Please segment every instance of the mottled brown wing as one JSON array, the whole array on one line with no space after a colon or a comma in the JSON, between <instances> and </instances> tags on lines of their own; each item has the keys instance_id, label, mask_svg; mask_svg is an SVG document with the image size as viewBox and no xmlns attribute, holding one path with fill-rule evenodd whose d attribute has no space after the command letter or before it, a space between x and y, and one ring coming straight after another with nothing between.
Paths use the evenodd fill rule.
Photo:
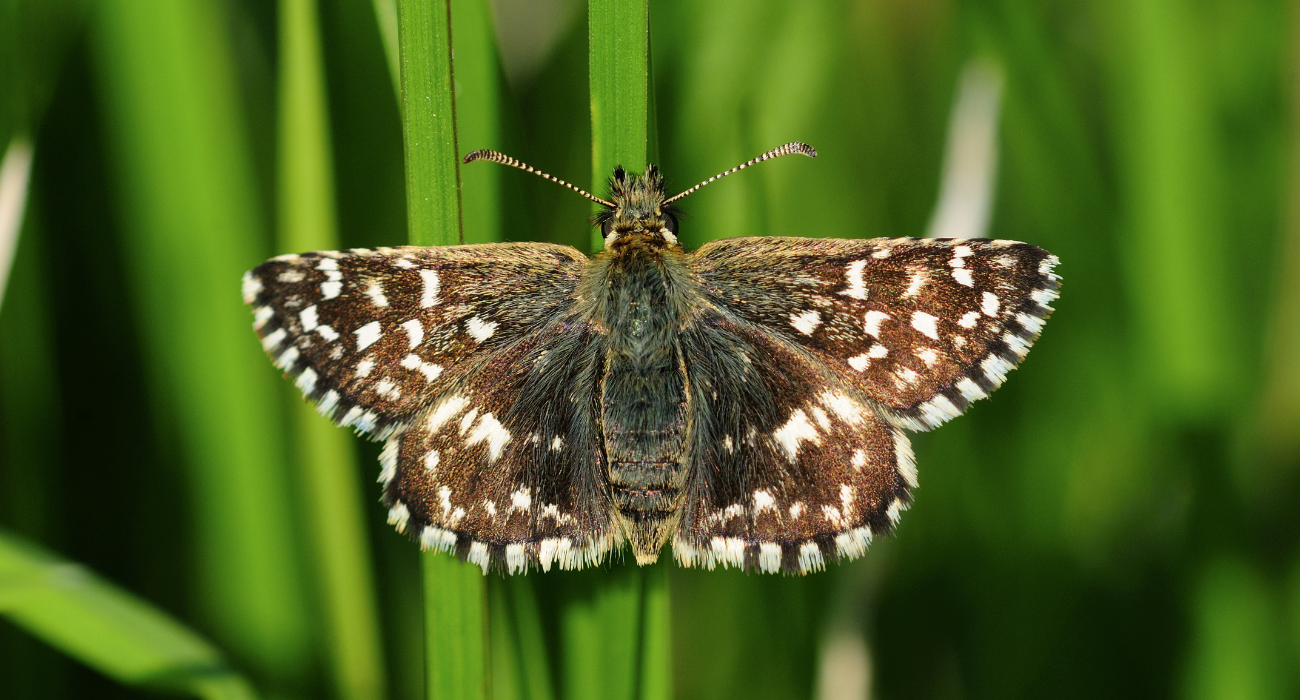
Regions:
<instances>
[{"instance_id":1,"label":"mottled brown wing","mask_svg":"<svg viewBox=\"0 0 1300 700\"><path fill-rule=\"evenodd\" d=\"M451 552L484 568L518 574L534 567L572 569L598 564L618 542L610 519L610 492L597 427L604 338L577 318L562 317L487 357L476 360L404 431L389 438L380 460L390 523L420 539L422 547Z\"/></svg>"},{"instance_id":2,"label":"mottled brown wing","mask_svg":"<svg viewBox=\"0 0 1300 700\"><path fill-rule=\"evenodd\" d=\"M830 370L812 351L723 312L707 314L683 332L681 340L690 390L690 473L687 499L673 544L675 558L682 566L733 567L762 572L806 573L822 568L826 561L861 556L874 534L888 532L909 501L909 488L916 486L916 473L909 441L902 429L879 416L865 397Z\"/></svg>"},{"instance_id":3,"label":"mottled brown wing","mask_svg":"<svg viewBox=\"0 0 1300 700\"><path fill-rule=\"evenodd\" d=\"M254 310L254 326L267 353L324 415L339 424L381 439L397 431L460 378L466 366L537 329L569 305L586 257L571 247L537 243L433 247L400 247L286 255L271 260L244 275L243 298Z\"/></svg>"},{"instance_id":4,"label":"mottled brown wing","mask_svg":"<svg viewBox=\"0 0 1300 700\"><path fill-rule=\"evenodd\" d=\"M691 263L716 306L812 353L844 381L884 410L891 422L915 430L928 430L961 413L971 402L987 396L1023 358L1039 334L1057 296L1059 278L1053 271L1057 258L1034 246L1010 241L979 239L886 239L852 240L785 238L735 238L708 243L696 252Z\"/></svg>"}]
</instances>

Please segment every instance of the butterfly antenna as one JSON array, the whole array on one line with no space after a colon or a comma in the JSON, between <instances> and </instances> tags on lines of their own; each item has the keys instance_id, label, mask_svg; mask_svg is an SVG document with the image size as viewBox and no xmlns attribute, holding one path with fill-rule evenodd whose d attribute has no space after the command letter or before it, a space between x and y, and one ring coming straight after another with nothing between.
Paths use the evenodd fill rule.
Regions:
<instances>
[{"instance_id":1,"label":"butterfly antenna","mask_svg":"<svg viewBox=\"0 0 1300 700\"><path fill-rule=\"evenodd\" d=\"M496 151L487 149L472 151L464 157L463 163L467 164L475 161L484 160L506 165L534 174L565 187L592 201L611 208L615 207L614 203L595 196L582 189L513 158Z\"/></svg>"},{"instance_id":2,"label":"butterfly antenna","mask_svg":"<svg viewBox=\"0 0 1300 700\"><path fill-rule=\"evenodd\" d=\"M668 204L690 195L706 185L727 176L764 161L795 153L805 155L813 158L817 157L817 152L813 147L801 142L793 142L778 147L740 165L712 177L698 184L693 187L667 199L663 203Z\"/></svg>"}]
</instances>

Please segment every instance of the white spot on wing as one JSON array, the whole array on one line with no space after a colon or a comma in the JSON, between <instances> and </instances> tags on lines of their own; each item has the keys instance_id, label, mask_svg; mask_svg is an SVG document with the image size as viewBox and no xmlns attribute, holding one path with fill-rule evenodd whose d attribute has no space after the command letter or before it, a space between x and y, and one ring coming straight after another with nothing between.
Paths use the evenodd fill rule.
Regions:
<instances>
[{"instance_id":1,"label":"white spot on wing","mask_svg":"<svg viewBox=\"0 0 1300 700\"><path fill-rule=\"evenodd\" d=\"M378 281L372 281L365 292L371 299L375 307L388 307L388 302Z\"/></svg>"},{"instance_id":2,"label":"white spot on wing","mask_svg":"<svg viewBox=\"0 0 1300 700\"><path fill-rule=\"evenodd\" d=\"M406 505L399 500L389 511L387 521L389 525L394 525L399 533L404 533L410 517L410 513Z\"/></svg>"},{"instance_id":3,"label":"white spot on wing","mask_svg":"<svg viewBox=\"0 0 1300 700\"><path fill-rule=\"evenodd\" d=\"M848 358L848 363L856 372L863 372L869 366L870 358L866 353Z\"/></svg>"},{"instance_id":4,"label":"white spot on wing","mask_svg":"<svg viewBox=\"0 0 1300 700\"><path fill-rule=\"evenodd\" d=\"M317 373L309 367L300 374L295 383L304 395L311 396L314 392L317 379Z\"/></svg>"},{"instance_id":5,"label":"white spot on wing","mask_svg":"<svg viewBox=\"0 0 1300 700\"><path fill-rule=\"evenodd\" d=\"M408 343L410 349L414 349L422 343L424 338L424 330L421 322L417 319L412 319L405 322L401 325L408 335Z\"/></svg>"},{"instance_id":6,"label":"white spot on wing","mask_svg":"<svg viewBox=\"0 0 1300 700\"><path fill-rule=\"evenodd\" d=\"M299 316L304 332L310 332L317 328L319 324L316 304L303 309Z\"/></svg>"},{"instance_id":7,"label":"white spot on wing","mask_svg":"<svg viewBox=\"0 0 1300 700\"><path fill-rule=\"evenodd\" d=\"M974 328L977 325L979 317L979 312L971 311L964 314L958 321L958 325L963 328L970 329Z\"/></svg>"},{"instance_id":8,"label":"white spot on wing","mask_svg":"<svg viewBox=\"0 0 1300 700\"><path fill-rule=\"evenodd\" d=\"M285 330L281 328L268 335L262 339L262 345L265 351L269 352L279 346L287 334Z\"/></svg>"},{"instance_id":9,"label":"white spot on wing","mask_svg":"<svg viewBox=\"0 0 1300 700\"><path fill-rule=\"evenodd\" d=\"M864 284L863 273L866 264L866 260L859 260L849 264L846 269L846 279L849 286L844 290L838 293L855 299L864 300L867 298L867 292Z\"/></svg>"},{"instance_id":10,"label":"white spot on wing","mask_svg":"<svg viewBox=\"0 0 1300 700\"><path fill-rule=\"evenodd\" d=\"M825 565L822 553L818 545L813 542L808 542L801 545L799 552L799 564L801 572L806 573L823 569Z\"/></svg>"},{"instance_id":11,"label":"white spot on wing","mask_svg":"<svg viewBox=\"0 0 1300 700\"><path fill-rule=\"evenodd\" d=\"M413 354L409 354L402 359L400 365L404 368L414 371L420 371L428 382L432 382L438 378L444 369L440 365L433 363L426 363L417 355Z\"/></svg>"},{"instance_id":12,"label":"white spot on wing","mask_svg":"<svg viewBox=\"0 0 1300 700\"><path fill-rule=\"evenodd\" d=\"M326 281L321 284L322 300L330 300L339 296L341 292L342 284L340 281Z\"/></svg>"},{"instance_id":13,"label":"white spot on wing","mask_svg":"<svg viewBox=\"0 0 1300 700\"><path fill-rule=\"evenodd\" d=\"M529 488L522 488L511 494L512 503L511 508L513 510L528 511L531 506L531 493Z\"/></svg>"},{"instance_id":14,"label":"white spot on wing","mask_svg":"<svg viewBox=\"0 0 1300 700\"><path fill-rule=\"evenodd\" d=\"M811 336L816 329L822 322L820 315L817 311L806 311L801 314L791 314L790 319L791 325L802 334Z\"/></svg>"},{"instance_id":15,"label":"white spot on wing","mask_svg":"<svg viewBox=\"0 0 1300 700\"><path fill-rule=\"evenodd\" d=\"M490 557L487 544L479 541L475 541L471 545L467 558L469 562L480 566L485 575L490 563Z\"/></svg>"},{"instance_id":16,"label":"white spot on wing","mask_svg":"<svg viewBox=\"0 0 1300 700\"><path fill-rule=\"evenodd\" d=\"M994 318L997 314L1000 306L999 298L996 294L989 292L984 292L982 296L981 308L984 314Z\"/></svg>"},{"instance_id":17,"label":"white spot on wing","mask_svg":"<svg viewBox=\"0 0 1300 700\"><path fill-rule=\"evenodd\" d=\"M243 299L246 304L250 304L254 302L256 298L263 288L261 280L250 271L245 273L242 279L242 293Z\"/></svg>"},{"instance_id":18,"label":"white spot on wing","mask_svg":"<svg viewBox=\"0 0 1300 700\"><path fill-rule=\"evenodd\" d=\"M422 279L423 286L421 300L421 304L422 308L427 308L439 303L439 278L435 270L421 269L419 273Z\"/></svg>"},{"instance_id":19,"label":"white spot on wing","mask_svg":"<svg viewBox=\"0 0 1300 700\"><path fill-rule=\"evenodd\" d=\"M875 338L879 338L880 328L880 324L884 321L890 318L889 315L875 310L866 312L864 319L864 327L867 334Z\"/></svg>"},{"instance_id":20,"label":"white spot on wing","mask_svg":"<svg viewBox=\"0 0 1300 700\"><path fill-rule=\"evenodd\" d=\"M386 486L396 476L397 462L400 446L400 437L389 438L381 452L379 459L381 466L381 472L377 481Z\"/></svg>"},{"instance_id":21,"label":"white spot on wing","mask_svg":"<svg viewBox=\"0 0 1300 700\"><path fill-rule=\"evenodd\" d=\"M955 281L962 285L969 287L974 287L974 282L972 274L969 270L963 268L953 269L951 274Z\"/></svg>"},{"instance_id":22,"label":"white spot on wing","mask_svg":"<svg viewBox=\"0 0 1300 700\"><path fill-rule=\"evenodd\" d=\"M365 359L357 364L356 373L356 377L368 377L375 365L374 361L370 359Z\"/></svg>"},{"instance_id":23,"label":"white spot on wing","mask_svg":"<svg viewBox=\"0 0 1300 700\"><path fill-rule=\"evenodd\" d=\"M895 456L899 472L903 477L906 483L912 488L916 488L918 484L917 473L914 454L908 438L902 430L894 429L894 438Z\"/></svg>"},{"instance_id":24,"label":"white spot on wing","mask_svg":"<svg viewBox=\"0 0 1300 700\"><path fill-rule=\"evenodd\" d=\"M986 397L987 395L978 384L968 377L964 377L957 382L955 386L961 393L963 397L969 401L975 401Z\"/></svg>"},{"instance_id":25,"label":"white spot on wing","mask_svg":"<svg viewBox=\"0 0 1300 700\"><path fill-rule=\"evenodd\" d=\"M928 272L920 270L912 273L907 290L901 296L905 298L915 296L919 293L923 285L928 281L929 277Z\"/></svg>"},{"instance_id":26,"label":"white spot on wing","mask_svg":"<svg viewBox=\"0 0 1300 700\"><path fill-rule=\"evenodd\" d=\"M511 435L491 413L484 413L467 440L467 445L471 446L486 441L489 451L488 458L491 463L499 458L504 447L511 439Z\"/></svg>"},{"instance_id":27,"label":"white spot on wing","mask_svg":"<svg viewBox=\"0 0 1300 700\"><path fill-rule=\"evenodd\" d=\"M498 326L497 322L485 322L478 316L474 316L467 320L466 328L468 333L477 341L481 343L493 335Z\"/></svg>"},{"instance_id":28,"label":"white spot on wing","mask_svg":"<svg viewBox=\"0 0 1300 700\"><path fill-rule=\"evenodd\" d=\"M454 395L444 400L438 405L430 416L427 429L432 434L437 433L445 423L461 411L468 404L468 399L459 395Z\"/></svg>"},{"instance_id":29,"label":"white spot on wing","mask_svg":"<svg viewBox=\"0 0 1300 700\"><path fill-rule=\"evenodd\" d=\"M760 544L758 561L760 570L764 573L776 573L780 568L782 553L782 549L781 545L776 543L765 542Z\"/></svg>"},{"instance_id":30,"label":"white spot on wing","mask_svg":"<svg viewBox=\"0 0 1300 700\"><path fill-rule=\"evenodd\" d=\"M753 493L754 507L754 515L756 516L766 510L775 510L775 499L770 492L763 490L757 490Z\"/></svg>"},{"instance_id":31,"label":"white spot on wing","mask_svg":"<svg viewBox=\"0 0 1300 700\"><path fill-rule=\"evenodd\" d=\"M926 336L936 340L938 339L937 324L938 318L925 312L917 311L912 315L911 322L912 327Z\"/></svg>"},{"instance_id":32,"label":"white spot on wing","mask_svg":"<svg viewBox=\"0 0 1300 700\"><path fill-rule=\"evenodd\" d=\"M356 351L361 352L379 340L382 336L381 327L379 321L373 321L355 330L354 333L357 337L357 346Z\"/></svg>"},{"instance_id":33,"label":"white spot on wing","mask_svg":"<svg viewBox=\"0 0 1300 700\"><path fill-rule=\"evenodd\" d=\"M807 416L803 410L795 409L786 424L772 434L774 438L789 462L793 463L798 453L799 442L802 440L820 444L820 439L817 432L808 421Z\"/></svg>"}]
</instances>

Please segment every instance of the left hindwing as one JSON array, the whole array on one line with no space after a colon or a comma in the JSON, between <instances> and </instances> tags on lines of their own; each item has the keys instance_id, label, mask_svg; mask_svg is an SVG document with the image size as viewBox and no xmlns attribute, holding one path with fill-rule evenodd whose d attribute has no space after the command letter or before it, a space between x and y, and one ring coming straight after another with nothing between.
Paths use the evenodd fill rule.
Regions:
<instances>
[{"instance_id":1,"label":"left hindwing","mask_svg":"<svg viewBox=\"0 0 1300 700\"><path fill-rule=\"evenodd\" d=\"M917 431L932 428L960 414L971 402L987 396L1023 358L1039 334L1058 292L1057 258L1034 246L1010 241L979 239L886 239L852 240L787 238L733 238L706 244L693 255L692 264L714 305L811 352L848 385L859 390L897 424Z\"/></svg>"}]
</instances>

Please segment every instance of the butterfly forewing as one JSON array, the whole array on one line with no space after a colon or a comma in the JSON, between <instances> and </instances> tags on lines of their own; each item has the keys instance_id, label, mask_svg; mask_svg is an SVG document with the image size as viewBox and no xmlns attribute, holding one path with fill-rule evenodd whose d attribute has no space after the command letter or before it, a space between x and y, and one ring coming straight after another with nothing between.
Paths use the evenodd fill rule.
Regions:
<instances>
[{"instance_id":1,"label":"butterfly forewing","mask_svg":"<svg viewBox=\"0 0 1300 700\"><path fill-rule=\"evenodd\" d=\"M883 410L893 422L911 429L930 429L961 413L970 402L988 395L1023 358L1038 335L1060 284L1052 269L1058 261L1047 252L1025 243L982 239L886 239L852 240L778 238L735 238L711 243L698 250L693 263L716 305L772 333L806 348Z\"/></svg>"},{"instance_id":2,"label":"butterfly forewing","mask_svg":"<svg viewBox=\"0 0 1300 700\"><path fill-rule=\"evenodd\" d=\"M730 566L766 572L804 573L821 568L828 559L860 556L873 535L887 531L908 501L908 488L916 484L910 446L902 430L880 418L862 396L805 349L770 332L724 314L714 314L683 334L682 341L694 405L706 407L692 424L694 478L673 546L676 559L686 566Z\"/></svg>"},{"instance_id":3,"label":"butterfly forewing","mask_svg":"<svg viewBox=\"0 0 1300 700\"><path fill-rule=\"evenodd\" d=\"M381 438L399 429L460 377L465 361L503 347L553 317L570 297L586 258L570 247L531 243L435 248L408 247L292 255L276 258L247 273L244 280L244 301L253 307L256 328L265 350L323 414L338 423Z\"/></svg>"}]
</instances>

